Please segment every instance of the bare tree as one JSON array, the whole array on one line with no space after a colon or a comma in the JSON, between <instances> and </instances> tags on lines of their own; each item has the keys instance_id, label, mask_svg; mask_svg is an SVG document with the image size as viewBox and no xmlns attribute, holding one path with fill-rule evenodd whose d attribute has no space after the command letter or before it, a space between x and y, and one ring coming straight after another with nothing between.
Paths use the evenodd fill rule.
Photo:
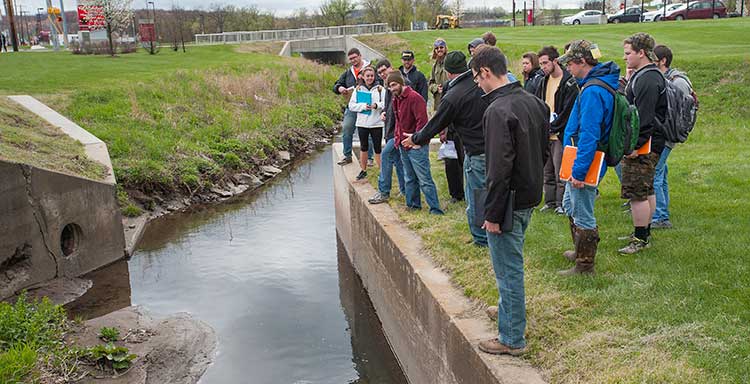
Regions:
<instances>
[{"instance_id":1,"label":"bare tree","mask_svg":"<svg viewBox=\"0 0 750 384\"><path fill-rule=\"evenodd\" d=\"M408 30L412 15L412 11L411 2L408 0L384 0L384 14L386 22L395 30Z\"/></svg>"},{"instance_id":2,"label":"bare tree","mask_svg":"<svg viewBox=\"0 0 750 384\"><path fill-rule=\"evenodd\" d=\"M369 23L378 23L383 21L384 17L384 0L362 0L362 7L364 12L365 20Z\"/></svg>"},{"instance_id":3,"label":"bare tree","mask_svg":"<svg viewBox=\"0 0 750 384\"><path fill-rule=\"evenodd\" d=\"M450 11L453 16L458 18L459 20L463 18L465 4L464 0L453 0L450 6Z\"/></svg>"},{"instance_id":4,"label":"bare tree","mask_svg":"<svg viewBox=\"0 0 750 384\"><path fill-rule=\"evenodd\" d=\"M82 6L89 14L93 14L100 12L104 19L109 46L110 53L113 57L116 53L113 41L113 34L118 32L130 25L133 16L132 5L133 0L79 0L79 6Z\"/></svg>"},{"instance_id":5,"label":"bare tree","mask_svg":"<svg viewBox=\"0 0 750 384\"><path fill-rule=\"evenodd\" d=\"M326 20L333 25L346 25L346 20L349 14L354 10L356 6L354 2L349 0L326 0L320 8L321 13Z\"/></svg>"},{"instance_id":6,"label":"bare tree","mask_svg":"<svg viewBox=\"0 0 750 384\"><path fill-rule=\"evenodd\" d=\"M210 15L214 20L217 27L218 33L223 33L226 21L227 15L234 10L233 7L217 3L212 3L209 9Z\"/></svg>"}]
</instances>

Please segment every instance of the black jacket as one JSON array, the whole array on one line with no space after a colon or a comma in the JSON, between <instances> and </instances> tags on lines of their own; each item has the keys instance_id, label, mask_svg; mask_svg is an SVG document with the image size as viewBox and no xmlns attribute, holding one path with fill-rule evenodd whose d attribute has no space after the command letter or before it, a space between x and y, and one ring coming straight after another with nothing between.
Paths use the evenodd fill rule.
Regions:
<instances>
[{"instance_id":1,"label":"black jacket","mask_svg":"<svg viewBox=\"0 0 750 384\"><path fill-rule=\"evenodd\" d=\"M485 149L485 142L482 124L482 119L487 106L486 102L482 98L483 91L474 83L472 72L468 70L452 81L443 96L435 114L426 125L412 137L413 143L421 145L427 145L432 137L452 124L454 132L458 134L464 146L465 151L472 156L484 153Z\"/></svg>"},{"instance_id":2,"label":"black jacket","mask_svg":"<svg viewBox=\"0 0 750 384\"><path fill-rule=\"evenodd\" d=\"M357 79L355 76L351 66L349 66L340 76L333 86L333 91L336 95L341 93L337 90L341 86L346 88L350 88L357 85ZM380 77L376 75L375 80L376 84L383 85ZM363 70L369 63L365 61L362 67Z\"/></svg>"},{"instance_id":3,"label":"black jacket","mask_svg":"<svg viewBox=\"0 0 750 384\"><path fill-rule=\"evenodd\" d=\"M515 190L514 210L526 209L539 205L542 195L544 165L547 159L547 152L549 125L549 108L543 101L523 90L519 83L510 83L491 92L483 97L490 103L484 114L483 123L485 135L486 173L487 197L485 203L485 221L502 224L505 210L507 197L511 190Z\"/></svg>"},{"instance_id":4,"label":"black jacket","mask_svg":"<svg viewBox=\"0 0 750 384\"><path fill-rule=\"evenodd\" d=\"M545 73L541 68L537 68L537 69L531 72L528 77L524 82L523 89L532 94L536 94L541 84L545 77Z\"/></svg>"},{"instance_id":5,"label":"black jacket","mask_svg":"<svg viewBox=\"0 0 750 384\"><path fill-rule=\"evenodd\" d=\"M654 64L650 64L633 73L626 87L626 95L628 102L635 105L638 110L640 122L640 129L638 141L636 147L639 148L645 144L650 137L652 139L651 148L652 152L661 153L665 145L666 140L660 129L660 123L665 121L667 109L667 102L665 89L666 85L664 77Z\"/></svg>"},{"instance_id":6,"label":"black jacket","mask_svg":"<svg viewBox=\"0 0 750 384\"><path fill-rule=\"evenodd\" d=\"M426 102L428 99L428 83L426 78L423 73L419 72L415 64L407 75L404 71L404 67L402 66L398 68L404 78L406 83L407 78L411 84L411 88L419 93L424 99Z\"/></svg>"},{"instance_id":7,"label":"black jacket","mask_svg":"<svg viewBox=\"0 0 750 384\"><path fill-rule=\"evenodd\" d=\"M567 71L563 68L563 74L558 88L554 95L555 103L555 112L557 115L557 119L551 123L550 134L557 134L561 140L563 137L565 128L579 92L578 84L575 78ZM535 95L543 101L546 99L547 86L550 76L548 75L542 81Z\"/></svg>"}]
</instances>

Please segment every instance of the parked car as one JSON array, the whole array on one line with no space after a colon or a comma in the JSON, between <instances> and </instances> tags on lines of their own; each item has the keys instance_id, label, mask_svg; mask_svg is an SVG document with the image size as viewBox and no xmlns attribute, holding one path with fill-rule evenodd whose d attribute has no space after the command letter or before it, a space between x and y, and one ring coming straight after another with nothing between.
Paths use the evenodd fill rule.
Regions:
<instances>
[{"instance_id":1,"label":"parked car","mask_svg":"<svg viewBox=\"0 0 750 384\"><path fill-rule=\"evenodd\" d=\"M719 0L704 0L702 1L696 1L689 3L688 7L674 11L662 19L667 20L701 19L715 18L716 19L724 17L727 17L727 11L725 5Z\"/></svg>"},{"instance_id":2,"label":"parked car","mask_svg":"<svg viewBox=\"0 0 750 384\"><path fill-rule=\"evenodd\" d=\"M634 22L639 22L641 19L641 6L634 6L628 8L624 10L621 10L614 14L608 17L608 23Z\"/></svg>"},{"instance_id":3,"label":"parked car","mask_svg":"<svg viewBox=\"0 0 750 384\"><path fill-rule=\"evenodd\" d=\"M595 10L584 10L574 15L566 17L562 19L562 24L567 25L592 24L602 24L602 16L604 15L601 11Z\"/></svg>"},{"instance_id":4,"label":"parked car","mask_svg":"<svg viewBox=\"0 0 750 384\"><path fill-rule=\"evenodd\" d=\"M642 17L642 21L647 22L655 22L660 20L664 16L671 13L671 12L676 10L685 6L683 3L672 3L674 4L669 4L665 7L661 7L654 11L647 12L643 13Z\"/></svg>"}]
</instances>

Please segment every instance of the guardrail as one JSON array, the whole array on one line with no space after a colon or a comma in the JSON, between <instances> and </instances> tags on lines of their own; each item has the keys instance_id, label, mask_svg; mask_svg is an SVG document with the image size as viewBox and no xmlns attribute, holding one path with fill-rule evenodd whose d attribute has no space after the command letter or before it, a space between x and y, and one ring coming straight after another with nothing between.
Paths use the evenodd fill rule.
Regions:
<instances>
[{"instance_id":1,"label":"guardrail","mask_svg":"<svg viewBox=\"0 0 750 384\"><path fill-rule=\"evenodd\" d=\"M389 32L388 23L379 23L377 24L347 25L341 26L279 30L247 31L229 32L210 34L199 34L195 35L195 44L235 44L247 42L264 41L280 41L297 40L339 36L381 33Z\"/></svg>"}]
</instances>

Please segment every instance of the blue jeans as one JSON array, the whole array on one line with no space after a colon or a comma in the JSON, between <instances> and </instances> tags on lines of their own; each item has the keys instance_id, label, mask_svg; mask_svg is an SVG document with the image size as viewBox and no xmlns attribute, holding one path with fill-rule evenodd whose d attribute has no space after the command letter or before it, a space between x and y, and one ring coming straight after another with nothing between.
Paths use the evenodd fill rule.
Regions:
<instances>
[{"instance_id":1,"label":"blue jeans","mask_svg":"<svg viewBox=\"0 0 750 384\"><path fill-rule=\"evenodd\" d=\"M525 336L526 320L523 251L525 232L529 224L533 208L513 211L513 232L499 234L487 233L489 244L490 254L499 295L498 306L498 340L503 344L512 348L522 348L526 346Z\"/></svg>"},{"instance_id":2,"label":"blue jeans","mask_svg":"<svg viewBox=\"0 0 750 384\"><path fill-rule=\"evenodd\" d=\"M572 217L576 226L585 229L597 229L596 220L594 216L594 204L596 197L596 187L586 186L580 189L574 188L570 182L566 182L563 200L563 208L566 215Z\"/></svg>"},{"instance_id":3,"label":"blue jeans","mask_svg":"<svg viewBox=\"0 0 750 384\"><path fill-rule=\"evenodd\" d=\"M614 168L616 174L621 185L622 183L622 162L619 162Z\"/></svg>"},{"instance_id":4,"label":"blue jeans","mask_svg":"<svg viewBox=\"0 0 750 384\"><path fill-rule=\"evenodd\" d=\"M419 148L407 150L402 147L399 148L404 171L406 203L407 207L421 209L420 189L425 196L425 199L430 208L430 213L437 214L443 214L439 204L437 190L431 175L429 156L429 146L423 146Z\"/></svg>"},{"instance_id":5,"label":"blue jeans","mask_svg":"<svg viewBox=\"0 0 750 384\"><path fill-rule=\"evenodd\" d=\"M654 181L654 187L656 199L656 207L652 222L656 222L670 219L669 218L669 207L668 174L667 158L671 152L671 148L665 147L662 152L656 167L656 171Z\"/></svg>"},{"instance_id":6,"label":"blue jeans","mask_svg":"<svg viewBox=\"0 0 750 384\"><path fill-rule=\"evenodd\" d=\"M487 246L487 232L480 226L476 226L474 223L475 203L474 198L474 190L485 188L486 182L486 165L485 154L475 155L473 156L466 154L463 166L465 185L465 191L464 196L467 203L466 213L468 221L470 232L473 238L475 244L482 246Z\"/></svg>"},{"instance_id":7,"label":"blue jeans","mask_svg":"<svg viewBox=\"0 0 750 384\"><path fill-rule=\"evenodd\" d=\"M347 108L344 113L344 117L342 123L342 136L344 157L352 158L352 151L354 134L356 130L356 123L357 113L351 111ZM368 148L368 158L371 159L373 158L373 146L370 139L370 144Z\"/></svg>"},{"instance_id":8,"label":"blue jeans","mask_svg":"<svg viewBox=\"0 0 750 384\"><path fill-rule=\"evenodd\" d=\"M395 140L392 138L387 140L381 154L381 168L378 180L378 188L381 195L390 196L390 193L392 185L392 175L393 169L395 166L400 191L402 195L405 195L405 190L404 173L399 149L395 147Z\"/></svg>"}]
</instances>

